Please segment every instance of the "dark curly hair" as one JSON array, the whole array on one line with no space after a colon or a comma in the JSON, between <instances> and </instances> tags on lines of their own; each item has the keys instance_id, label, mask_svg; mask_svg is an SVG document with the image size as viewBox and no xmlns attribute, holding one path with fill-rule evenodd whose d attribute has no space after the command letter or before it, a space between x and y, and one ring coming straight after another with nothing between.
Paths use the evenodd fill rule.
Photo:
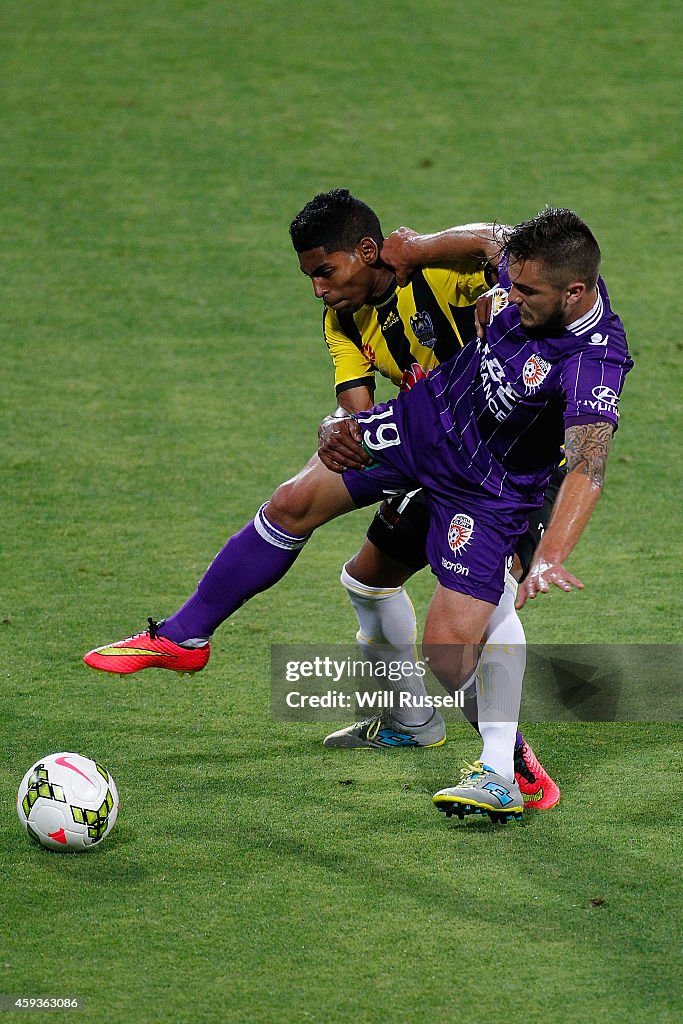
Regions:
<instances>
[{"instance_id":1,"label":"dark curly hair","mask_svg":"<svg viewBox=\"0 0 683 1024\"><path fill-rule=\"evenodd\" d=\"M351 252L362 238L371 237L381 249L383 237L379 219L371 208L344 189L338 189L318 194L303 207L290 224L290 235L295 251L299 253L320 247L327 253L338 251Z\"/></svg>"},{"instance_id":2,"label":"dark curly hair","mask_svg":"<svg viewBox=\"0 0 683 1024\"><path fill-rule=\"evenodd\" d=\"M595 287L599 274L601 255L599 246L592 232L581 218L571 210L547 207L533 218L517 225L509 231L505 237L503 249L511 261L536 261L543 264L545 275L556 286L563 287L572 281L580 280L590 288Z\"/></svg>"}]
</instances>

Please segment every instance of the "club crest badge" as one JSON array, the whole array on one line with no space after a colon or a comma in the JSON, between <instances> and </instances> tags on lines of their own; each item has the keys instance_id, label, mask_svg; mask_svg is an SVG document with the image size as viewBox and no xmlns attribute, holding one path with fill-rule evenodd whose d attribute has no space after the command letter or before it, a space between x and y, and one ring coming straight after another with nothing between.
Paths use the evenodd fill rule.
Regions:
<instances>
[{"instance_id":1,"label":"club crest badge","mask_svg":"<svg viewBox=\"0 0 683 1024\"><path fill-rule=\"evenodd\" d=\"M433 350L436 343L436 336L432 319L427 311L419 312L410 317L410 325L419 343L425 347Z\"/></svg>"},{"instance_id":2,"label":"club crest badge","mask_svg":"<svg viewBox=\"0 0 683 1024\"><path fill-rule=\"evenodd\" d=\"M474 521L470 516L463 514L457 514L452 518L448 532L448 540L449 546L454 553L459 554L468 544L474 532Z\"/></svg>"},{"instance_id":3,"label":"club crest badge","mask_svg":"<svg viewBox=\"0 0 683 1024\"><path fill-rule=\"evenodd\" d=\"M494 317L504 310L508 304L508 292L500 286L496 286L487 293L491 298L491 311L489 321L489 326L492 322Z\"/></svg>"},{"instance_id":4,"label":"club crest badge","mask_svg":"<svg viewBox=\"0 0 683 1024\"><path fill-rule=\"evenodd\" d=\"M523 383L528 393L535 391L543 382L553 366L535 352L525 363L522 372Z\"/></svg>"}]
</instances>

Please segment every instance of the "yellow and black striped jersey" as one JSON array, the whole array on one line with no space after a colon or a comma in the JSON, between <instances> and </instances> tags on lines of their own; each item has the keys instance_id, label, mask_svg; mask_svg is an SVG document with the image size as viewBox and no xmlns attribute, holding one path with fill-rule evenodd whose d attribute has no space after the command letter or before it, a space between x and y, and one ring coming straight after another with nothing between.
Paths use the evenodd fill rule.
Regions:
<instances>
[{"instance_id":1,"label":"yellow and black striped jersey","mask_svg":"<svg viewBox=\"0 0 683 1024\"><path fill-rule=\"evenodd\" d=\"M407 286L401 287L394 282L376 304L364 306L354 313L337 312L326 307L323 319L324 338L334 361L336 394L357 386L366 386L373 390L376 370L397 385L414 362L427 372L454 355L457 349L475 337L474 305L477 298L491 286L490 272L477 261L449 266L426 267L415 272Z\"/></svg>"}]
</instances>

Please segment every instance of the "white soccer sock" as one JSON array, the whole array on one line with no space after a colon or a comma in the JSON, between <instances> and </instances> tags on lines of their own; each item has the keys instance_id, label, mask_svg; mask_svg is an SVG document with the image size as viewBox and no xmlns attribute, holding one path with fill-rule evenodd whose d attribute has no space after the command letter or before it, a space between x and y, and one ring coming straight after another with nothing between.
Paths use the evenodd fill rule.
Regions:
<instances>
[{"instance_id":1,"label":"white soccer sock","mask_svg":"<svg viewBox=\"0 0 683 1024\"><path fill-rule=\"evenodd\" d=\"M514 780L514 751L526 658L526 641L523 627L515 608L517 585L513 577L508 574L503 595L489 622L485 636L485 645L476 673L478 716L479 730L483 740L482 762L507 779Z\"/></svg>"},{"instance_id":2,"label":"white soccer sock","mask_svg":"<svg viewBox=\"0 0 683 1024\"><path fill-rule=\"evenodd\" d=\"M417 628L414 608L404 588L374 588L359 582L350 575L345 566L339 579L348 593L359 623L359 629L356 638L365 656L376 665L383 663L384 669L375 673L376 677L385 681L389 689L417 698L416 702L404 699L408 706L395 706L391 715L402 724L416 726L426 724L434 715L433 709L425 706L422 700L427 694L417 663L416 640ZM414 666L414 670L402 671L399 681L391 681L389 673L389 662L396 673L398 664Z\"/></svg>"}]
</instances>

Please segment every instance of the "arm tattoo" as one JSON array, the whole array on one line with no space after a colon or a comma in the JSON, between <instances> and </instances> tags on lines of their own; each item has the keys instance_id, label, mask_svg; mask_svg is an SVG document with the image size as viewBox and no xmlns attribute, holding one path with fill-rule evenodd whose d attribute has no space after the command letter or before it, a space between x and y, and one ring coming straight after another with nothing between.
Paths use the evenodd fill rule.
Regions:
<instances>
[{"instance_id":1,"label":"arm tattoo","mask_svg":"<svg viewBox=\"0 0 683 1024\"><path fill-rule=\"evenodd\" d=\"M607 422L602 421L594 423L572 426L567 429L565 435L565 448L568 473L579 467L582 473L590 478L593 485L602 488L604 482L605 470L613 429L613 425Z\"/></svg>"}]
</instances>

